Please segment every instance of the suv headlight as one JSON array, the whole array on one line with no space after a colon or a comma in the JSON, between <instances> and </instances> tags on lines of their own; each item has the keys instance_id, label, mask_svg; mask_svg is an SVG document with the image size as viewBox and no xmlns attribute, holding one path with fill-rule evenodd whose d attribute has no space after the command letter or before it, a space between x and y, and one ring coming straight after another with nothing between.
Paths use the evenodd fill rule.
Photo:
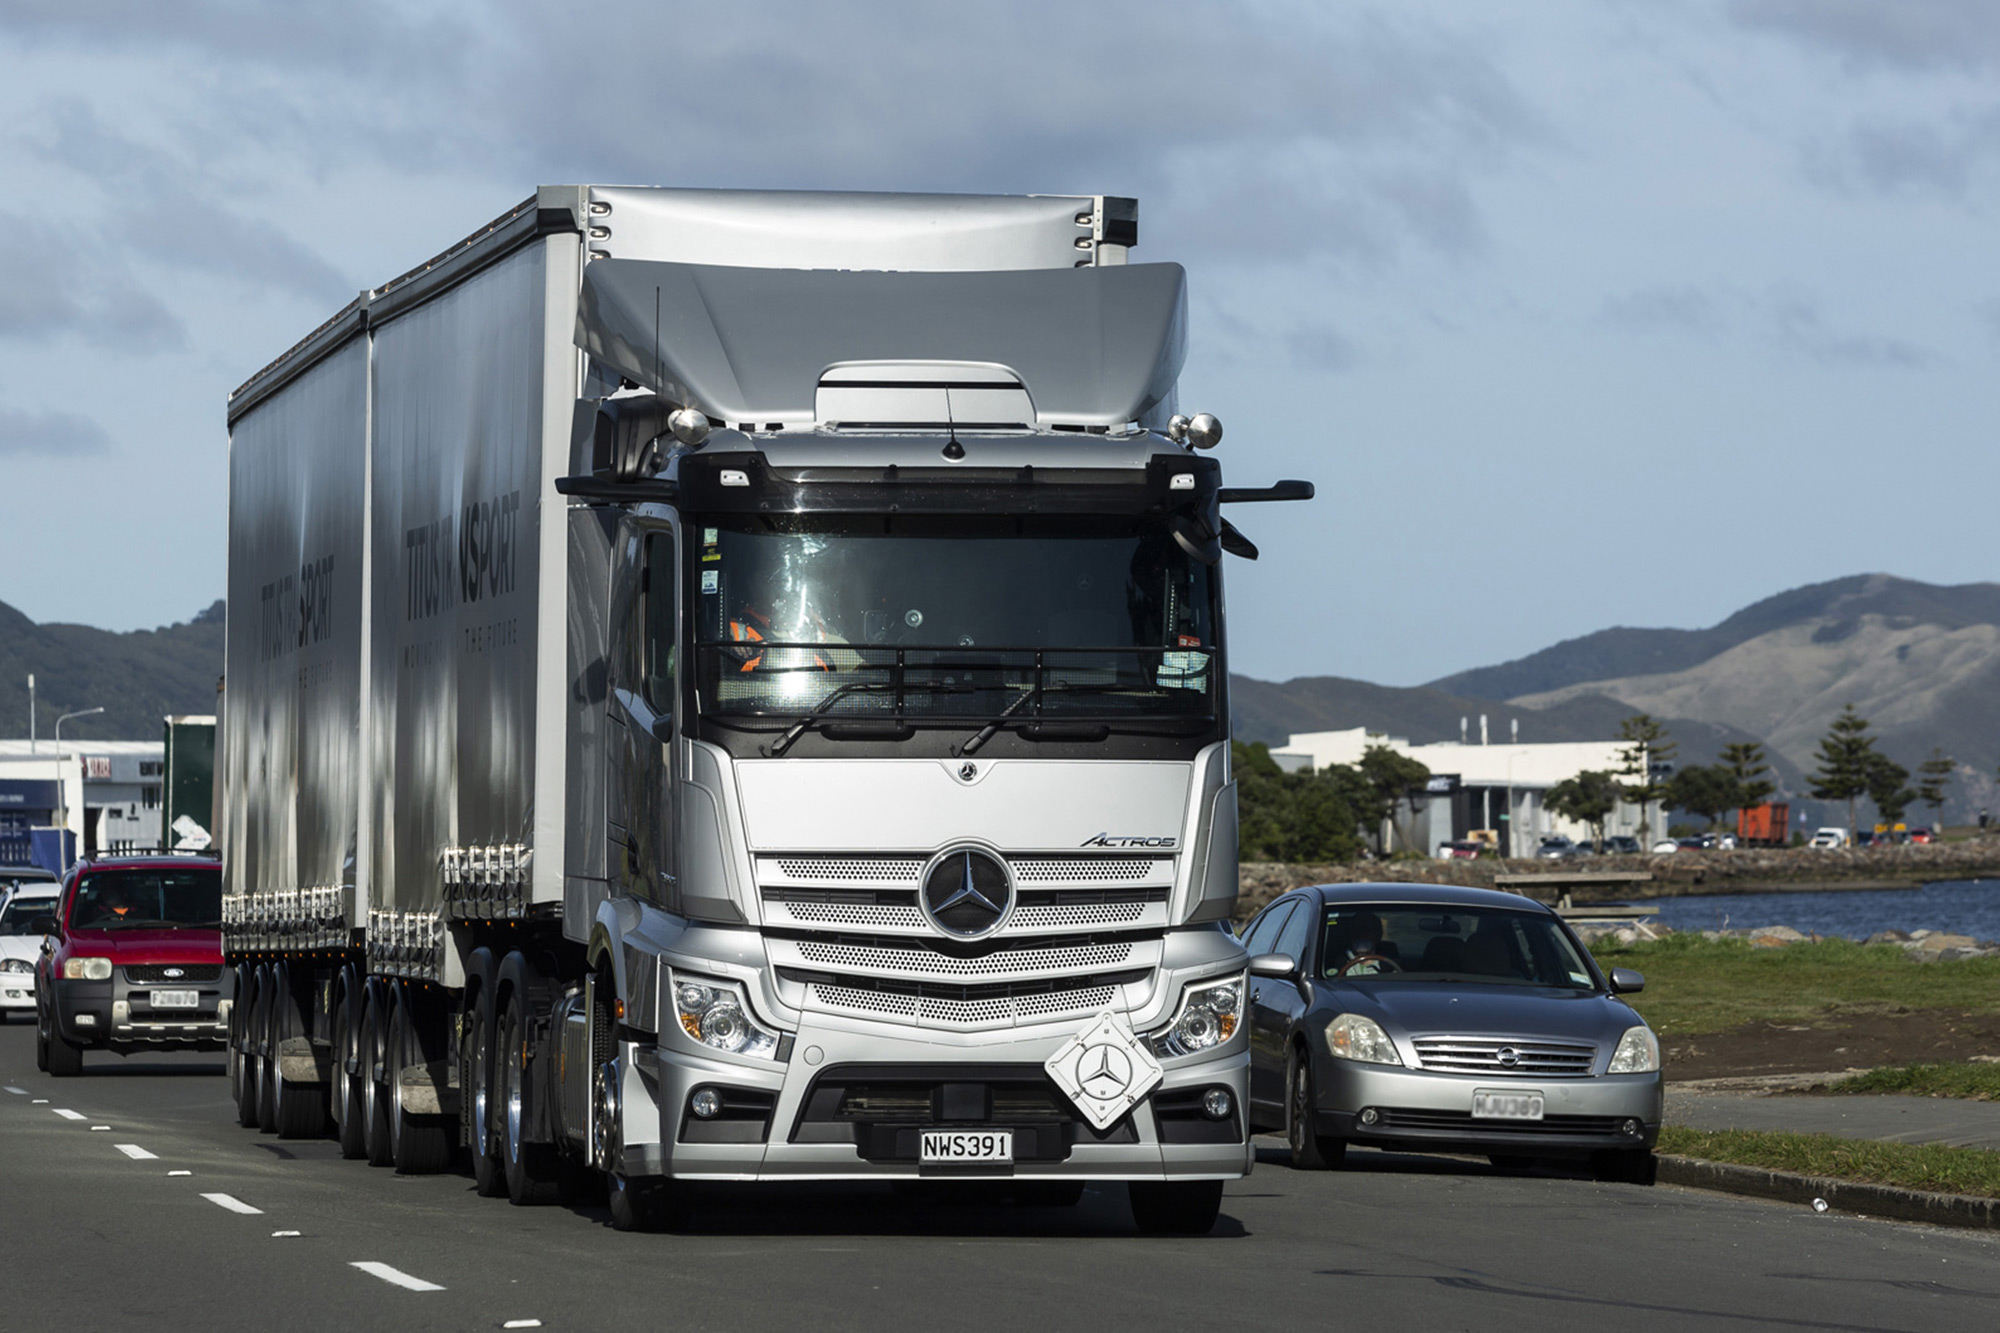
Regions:
<instances>
[{"instance_id":1,"label":"suv headlight","mask_svg":"<svg viewBox=\"0 0 2000 1333\"><path fill-rule=\"evenodd\" d=\"M1402 1065L1401 1059L1394 1044L1380 1025L1373 1020L1357 1014L1340 1014L1326 1028L1326 1039L1330 1053L1337 1058L1386 1065Z\"/></svg>"},{"instance_id":2,"label":"suv headlight","mask_svg":"<svg viewBox=\"0 0 2000 1333\"><path fill-rule=\"evenodd\" d=\"M1223 981L1189 986L1184 991L1181 1007L1174 1020L1164 1032L1150 1039L1154 1054L1163 1058L1189 1055L1221 1045L1231 1039L1237 1029L1242 1005L1243 973Z\"/></svg>"},{"instance_id":3,"label":"suv headlight","mask_svg":"<svg viewBox=\"0 0 2000 1333\"><path fill-rule=\"evenodd\" d=\"M1642 1025L1630 1028L1623 1035L1607 1068L1607 1074L1620 1074L1652 1072L1661 1069L1661 1058L1658 1040L1648 1027Z\"/></svg>"},{"instance_id":4,"label":"suv headlight","mask_svg":"<svg viewBox=\"0 0 2000 1333\"><path fill-rule=\"evenodd\" d=\"M681 1028L694 1040L710 1048L725 1052L767 1059L774 1058L779 1037L758 1025L750 1016L743 990L737 983L676 975L672 977L673 1002Z\"/></svg>"},{"instance_id":5,"label":"suv headlight","mask_svg":"<svg viewBox=\"0 0 2000 1333\"><path fill-rule=\"evenodd\" d=\"M90 956L74 956L65 960L61 973L65 979L102 981L111 978L112 967L109 957Z\"/></svg>"}]
</instances>

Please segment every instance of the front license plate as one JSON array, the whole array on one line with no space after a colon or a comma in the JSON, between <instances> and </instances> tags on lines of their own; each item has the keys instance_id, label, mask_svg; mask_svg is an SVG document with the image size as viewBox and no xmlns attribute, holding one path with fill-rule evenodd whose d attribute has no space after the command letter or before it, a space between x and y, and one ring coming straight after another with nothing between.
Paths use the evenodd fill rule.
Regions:
<instances>
[{"instance_id":1,"label":"front license plate","mask_svg":"<svg viewBox=\"0 0 2000 1333\"><path fill-rule=\"evenodd\" d=\"M156 990L151 993L151 1007L161 1009L193 1009L199 1007L199 992L194 990Z\"/></svg>"},{"instance_id":2,"label":"front license plate","mask_svg":"<svg viewBox=\"0 0 2000 1333\"><path fill-rule=\"evenodd\" d=\"M1544 1118L1544 1097L1542 1093L1489 1090L1474 1090L1472 1114L1474 1118L1512 1120L1539 1121Z\"/></svg>"},{"instance_id":3,"label":"front license plate","mask_svg":"<svg viewBox=\"0 0 2000 1333\"><path fill-rule=\"evenodd\" d=\"M1013 1131L926 1131L920 1136L920 1165L971 1164L1011 1164L1013 1160Z\"/></svg>"}]
</instances>

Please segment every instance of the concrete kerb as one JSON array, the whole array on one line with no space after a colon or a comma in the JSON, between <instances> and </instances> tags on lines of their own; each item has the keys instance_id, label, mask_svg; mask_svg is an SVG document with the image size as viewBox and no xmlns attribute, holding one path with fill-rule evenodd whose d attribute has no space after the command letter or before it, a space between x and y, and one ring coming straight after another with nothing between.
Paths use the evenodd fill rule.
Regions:
<instances>
[{"instance_id":1,"label":"concrete kerb","mask_svg":"<svg viewBox=\"0 0 2000 1333\"><path fill-rule=\"evenodd\" d=\"M1966 1228L2000 1230L2000 1199L1932 1193L1875 1184L1832 1179L1660 1153L1657 1159L1657 1183L1679 1185L1811 1206L1814 1200L1824 1200L1830 1208L1869 1216Z\"/></svg>"}]
</instances>

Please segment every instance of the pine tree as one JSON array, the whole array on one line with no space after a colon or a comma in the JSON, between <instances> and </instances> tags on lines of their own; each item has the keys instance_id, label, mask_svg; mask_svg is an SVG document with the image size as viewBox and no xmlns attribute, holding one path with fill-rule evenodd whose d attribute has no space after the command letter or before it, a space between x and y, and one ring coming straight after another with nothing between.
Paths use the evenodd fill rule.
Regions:
<instances>
[{"instance_id":1,"label":"pine tree","mask_svg":"<svg viewBox=\"0 0 2000 1333\"><path fill-rule=\"evenodd\" d=\"M1666 791L1666 781L1677 745L1669 739L1665 727L1645 713L1639 713L1622 720L1618 739L1627 744L1619 753L1622 766L1618 775L1629 780L1619 785L1621 798L1640 806L1639 838L1643 848L1649 843L1647 813L1651 805L1663 799Z\"/></svg>"},{"instance_id":2,"label":"pine tree","mask_svg":"<svg viewBox=\"0 0 2000 1333\"><path fill-rule=\"evenodd\" d=\"M1729 772L1737 787L1738 835L1742 835L1741 810L1762 804L1777 792L1777 786L1763 776L1770 771L1763 747L1755 742L1739 742L1725 746L1721 753L1721 766Z\"/></svg>"},{"instance_id":3,"label":"pine tree","mask_svg":"<svg viewBox=\"0 0 2000 1333\"><path fill-rule=\"evenodd\" d=\"M1920 778L1917 795L1932 810L1931 821L1934 834L1941 829L1940 810L1946 799L1946 787L1956 769L1955 761L1935 747L1930 756L1917 767Z\"/></svg>"},{"instance_id":4,"label":"pine tree","mask_svg":"<svg viewBox=\"0 0 2000 1333\"><path fill-rule=\"evenodd\" d=\"M1819 768L1811 777L1811 795L1820 800L1846 801L1848 809L1848 828L1851 837L1855 828L1855 800L1870 791L1870 776L1877 758L1873 738L1868 735L1869 723L1856 712L1853 703L1848 703L1832 724L1818 751Z\"/></svg>"}]
</instances>

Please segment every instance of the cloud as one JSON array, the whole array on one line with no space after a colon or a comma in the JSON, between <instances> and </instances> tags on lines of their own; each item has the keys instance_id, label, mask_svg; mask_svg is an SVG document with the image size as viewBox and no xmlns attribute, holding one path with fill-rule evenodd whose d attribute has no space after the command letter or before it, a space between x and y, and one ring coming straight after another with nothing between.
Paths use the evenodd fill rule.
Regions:
<instances>
[{"instance_id":1,"label":"cloud","mask_svg":"<svg viewBox=\"0 0 2000 1333\"><path fill-rule=\"evenodd\" d=\"M1922 369L1932 366L1940 359L1934 351L1903 339L1877 335L1861 335L1829 329L1812 297L1787 292L1771 299L1771 311L1781 346L1826 366L1840 368Z\"/></svg>"},{"instance_id":2,"label":"cloud","mask_svg":"<svg viewBox=\"0 0 2000 1333\"><path fill-rule=\"evenodd\" d=\"M1841 189L1863 188L1880 193L1925 189L1952 196L1963 196L1986 161L2000 158L2000 107L1974 112L1961 111L1936 124L1913 121L1862 120L1853 125L1841 139L1811 143L1805 151L1806 175L1821 185Z\"/></svg>"},{"instance_id":3,"label":"cloud","mask_svg":"<svg viewBox=\"0 0 2000 1333\"><path fill-rule=\"evenodd\" d=\"M1975 73L2000 66L2000 7L1987 0L1733 0L1728 10L1732 20L1743 27L1774 33L1837 55L1852 71L1883 69L1912 72L1946 69Z\"/></svg>"},{"instance_id":4,"label":"cloud","mask_svg":"<svg viewBox=\"0 0 2000 1333\"><path fill-rule=\"evenodd\" d=\"M2000 343L2000 297L1986 299L1977 306L1976 311L1984 324L1989 335L1996 343Z\"/></svg>"},{"instance_id":5,"label":"cloud","mask_svg":"<svg viewBox=\"0 0 2000 1333\"><path fill-rule=\"evenodd\" d=\"M1314 374L1338 373L1351 369L1360 358L1359 350L1352 340L1333 326L1325 324L1311 324L1294 329L1284 340L1293 367L1303 373Z\"/></svg>"},{"instance_id":6,"label":"cloud","mask_svg":"<svg viewBox=\"0 0 2000 1333\"><path fill-rule=\"evenodd\" d=\"M0 407L0 457L35 455L62 457L104 454L110 452L112 441L100 425L85 417L70 413L33 413Z\"/></svg>"},{"instance_id":7,"label":"cloud","mask_svg":"<svg viewBox=\"0 0 2000 1333\"><path fill-rule=\"evenodd\" d=\"M1600 307L1600 318L1609 325L1632 332L1682 332L1712 339L1720 333L1725 322L1724 314L1715 299L1698 287L1684 283L1650 287L1607 298Z\"/></svg>"},{"instance_id":8,"label":"cloud","mask_svg":"<svg viewBox=\"0 0 2000 1333\"><path fill-rule=\"evenodd\" d=\"M70 335L98 348L137 354L178 350L188 345L188 332L180 320L130 273L121 260L88 240L22 215L0 212L0 271L8 275L0 285L0 338L35 340Z\"/></svg>"}]
</instances>

